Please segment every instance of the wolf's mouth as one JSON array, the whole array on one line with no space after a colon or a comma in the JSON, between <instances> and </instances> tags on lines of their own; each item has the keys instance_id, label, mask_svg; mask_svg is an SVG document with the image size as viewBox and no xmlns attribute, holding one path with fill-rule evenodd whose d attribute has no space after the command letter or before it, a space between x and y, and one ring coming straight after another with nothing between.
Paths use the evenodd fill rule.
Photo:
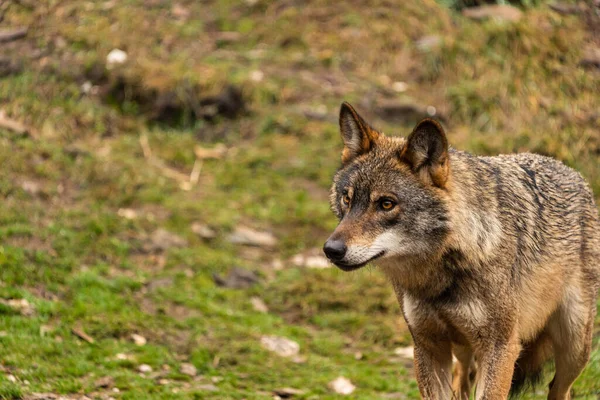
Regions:
<instances>
[{"instance_id":1,"label":"wolf's mouth","mask_svg":"<svg viewBox=\"0 0 600 400\"><path fill-rule=\"evenodd\" d=\"M336 262L334 263L336 266L344 271L351 271L356 270L364 266L370 262L384 255L386 250L382 250L374 256L367 260L361 263L357 264L349 264L341 262Z\"/></svg>"}]
</instances>

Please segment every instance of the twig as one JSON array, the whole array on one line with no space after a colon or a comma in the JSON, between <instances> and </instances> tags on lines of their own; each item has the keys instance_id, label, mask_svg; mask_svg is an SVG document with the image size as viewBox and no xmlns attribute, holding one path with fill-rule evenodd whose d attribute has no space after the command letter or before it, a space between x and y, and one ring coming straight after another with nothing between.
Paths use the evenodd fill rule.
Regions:
<instances>
[{"instance_id":1,"label":"twig","mask_svg":"<svg viewBox=\"0 0 600 400\"><path fill-rule=\"evenodd\" d=\"M83 331L81 328L73 327L72 329L72 333L81 339L91 344L92 344L95 342L93 338Z\"/></svg>"},{"instance_id":2,"label":"twig","mask_svg":"<svg viewBox=\"0 0 600 400\"><path fill-rule=\"evenodd\" d=\"M198 182L203 163L201 162L203 161L196 158L192 170L190 174L189 180L190 184L194 185Z\"/></svg>"},{"instance_id":3,"label":"twig","mask_svg":"<svg viewBox=\"0 0 600 400\"><path fill-rule=\"evenodd\" d=\"M23 38L27 35L28 29L28 28L24 27L26 28L10 29L11 30L7 29L0 30L0 43L3 43L17 40Z\"/></svg>"},{"instance_id":4,"label":"twig","mask_svg":"<svg viewBox=\"0 0 600 400\"><path fill-rule=\"evenodd\" d=\"M147 136L148 135L142 134L139 139L142 150L145 158L150 159L152 158L152 153Z\"/></svg>"},{"instance_id":5,"label":"twig","mask_svg":"<svg viewBox=\"0 0 600 400\"><path fill-rule=\"evenodd\" d=\"M184 190L190 190L192 185L197 182L200 172L201 164L197 166L196 162L190 176L182 173L166 165L163 161L158 158L153 156L148 140L147 135L141 134L139 139L143 154L150 164L161 170L163 174L167 177L178 181Z\"/></svg>"},{"instance_id":6,"label":"twig","mask_svg":"<svg viewBox=\"0 0 600 400\"><path fill-rule=\"evenodd\" d=\"M4 111L0 110L0 127L13 132L20 135L26 135L33 136L33 129L15 120L9 118L5 115Z\"/></svg>"}]
</instances>

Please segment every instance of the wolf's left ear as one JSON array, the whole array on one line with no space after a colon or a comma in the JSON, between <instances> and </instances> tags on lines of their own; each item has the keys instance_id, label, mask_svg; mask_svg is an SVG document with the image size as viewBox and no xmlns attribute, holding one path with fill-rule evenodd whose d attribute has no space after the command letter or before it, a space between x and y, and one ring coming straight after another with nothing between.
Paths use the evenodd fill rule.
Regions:
<instances>
[{"instance_id":1,"label":"wolf's left ear","mask_svg":"<svg viewBox=\"0 0 600 400\"><path fill-rule=\"evenodd\" d=\"M441 125L436 121L432 119L425 119L418 123L408 138L405 145L400 153L400 159L408 164L411 168L413 172L426 181L438 187L443 188L447 181L449 173L448 146L446 135Z\"/></svg>"},{"instance_id":2,"label":"wolf's left ear","mask_svg":"<svg viewBox=\"0 0 600 400\"><path fill-rule=\"evenodd\" d=\"M368 152L373 146L379 135L378 132L371 128L355 110L349 103L345 102L341 105L339 120L341 133L344 144L344 149L342 155L342 162L345 164L360 155Z\"/></svg>"}]
</instances>

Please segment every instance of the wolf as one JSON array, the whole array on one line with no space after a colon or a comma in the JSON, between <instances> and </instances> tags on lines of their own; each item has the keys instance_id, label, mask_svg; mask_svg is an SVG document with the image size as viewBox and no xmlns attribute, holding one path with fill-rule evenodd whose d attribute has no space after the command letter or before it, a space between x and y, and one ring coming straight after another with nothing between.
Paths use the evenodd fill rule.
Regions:
<instances>
[{"instance_id":1,"label":"wolf","mask_svg":"<svg viewBox=\"0 0 600 400\"><path fill-rule=\"evenodd\" d=\"M572 385L589 361L600 276L600 222L592 191L578 172L551 158L527 153L489 157L476 156L450 147L443 127L433 119L423 119L406 138L386 136L369 125L349 103L342 103L339 120L343 144L342 165L335 175L330 195L331 207L341 222L324 244L324 254L343 271L352 271L373 262L391 282L414 342L415 373L421 396L427 399L468 399L474 387L476 399L505 399L539 376L546 361L554 358L555 374L549 386L548 400L570 400Z\"/></svg>"}]
</instances>

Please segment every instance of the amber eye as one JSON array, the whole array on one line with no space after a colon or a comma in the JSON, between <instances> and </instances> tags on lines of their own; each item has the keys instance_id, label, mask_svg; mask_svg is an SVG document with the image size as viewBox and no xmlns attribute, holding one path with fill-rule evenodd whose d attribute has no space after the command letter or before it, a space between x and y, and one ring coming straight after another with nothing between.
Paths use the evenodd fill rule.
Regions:
<instances>
[{"instance_id":1,"label":"amber eye","mask_svg":"<svg viewBox=\"0 0 600 400\"><path fill-rule=\"evenodd\" d=\"M342 200L344 205L348 206L350 203L350 198L348 194L344 194Z\"/></svg>"},{"instance_id":2,"label":"amber eye","mask_svg":"<svg viewBox=\"0 0 600 400\"><path fill-rule=\"evenodd\" d=\"M383 199L380 203L381 209L388 211L394 208L395 204L392 200L387 199Z\"/></svg>"}]
</instances>

